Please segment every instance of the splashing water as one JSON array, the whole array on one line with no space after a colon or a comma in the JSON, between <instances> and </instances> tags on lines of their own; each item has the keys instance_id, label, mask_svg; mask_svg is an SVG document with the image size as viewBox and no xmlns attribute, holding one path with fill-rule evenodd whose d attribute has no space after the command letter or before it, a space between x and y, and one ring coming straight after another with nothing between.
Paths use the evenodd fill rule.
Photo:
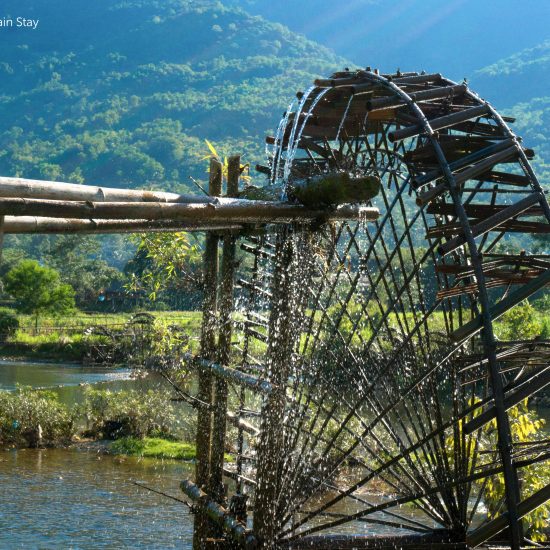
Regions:
<instances>
[{"instance_id":1,"label":"splashing water","mask_svg":"<svg viewBox=\"0 0 550 550\"><path fill-rule=\"evenodd\" d=\"M294 98L287 107L283 117L279 123L275 137L275 141L270 150L268 144L266 144L266 152L268 163L271 159L272 175L272 179L274 182L278 170L278 166L282 149L279 142L285 133L290 115L296 103L296 98Z\"/></svg>"},{"instance_id":2,"label":"splashing water","mask_svg":"<svg viewBox=\"0 0 550 550\"><path fill-rule=\"evenodd\" d=\"M290 171L289 162L289 152L294 142L296 131L299 121L300 115L309 96L315 88L313 85L312 87L308 88L302 97L296 110L288 143L287 152L283 172L283 182L286 181L287 165ZM276 172L275 173L276 183L281 183L279 180L279 163L283 154L283 145L282 142L279 146L279 159ZM282 137L284 138L284 133Z\"/></svg>"},{"instance_id":3,"label":"splashing water","mask_svg":"<svg viewBox=\"0 0 550 550\"><path fill-rule=\"evenodd\" d=\"M335 140L337 142L338 142L340 135L342 129L348 114L354 96L353 93L350 97L345 110L342 118L340 122Z\"/></svg>"},{"instance_id":4,"label":"splashing water","mask_svg":"<svg viewBox=\"0 0 550 550\"><path fill-rule=\"evenodd\" d=\"M314 99L306 115L297 135L292 134L289 143L287 151L287 157L284 168L283 177L284 188L283 199L286 198L289 177L291 169L298 147L304 129L315 108L320 101L330 90L330 88L325 88Z\"/></svg>"}]
</instances>

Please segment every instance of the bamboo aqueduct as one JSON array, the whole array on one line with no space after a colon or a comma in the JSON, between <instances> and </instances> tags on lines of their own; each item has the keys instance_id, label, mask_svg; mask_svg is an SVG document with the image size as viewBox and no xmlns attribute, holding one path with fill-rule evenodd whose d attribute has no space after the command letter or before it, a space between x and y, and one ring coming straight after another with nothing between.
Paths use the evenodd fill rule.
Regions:
<instances>
[{"instance_id":1,"label":"bamboo aqueduct","mask_svg":"<svg viewBox=\"0 0 550 550\"><path fill-rule=\"evenodd\" d=\"M194 548L346 549L351 548L468 548L482 545L518 548L532 545L524 536L522 518L550 499L550 485L536 491L522 481L524 468L550 459L550 440L516 443L511 435L509 410L550 383L550 341L544 339L497 341L492 324L507 311L550 284L550 254L533 254L526 250L501 252L508 233L549 234L550 210L545 194L528 161L534 155L508 127L509 122L463 83L457 84L438 74L410 73L383 74L369 69L336 73L295 96L273 136L266 139L267 164L257 167L267 182L261 189L241 190L239 157L230 157L225 178L219 161L212 158L207 198L0 177L0 211L3 233L204 231L204 299L200 354L185 359L198 376L197 395L185 396L197 413L197 455L195 480L182 480L181 488L194 505ZM483 511L484 493L491 478L503 485L501 501L489 518ZM224 449L235 451L235 463L224 464Z\"/></svg>"}]
</instances>

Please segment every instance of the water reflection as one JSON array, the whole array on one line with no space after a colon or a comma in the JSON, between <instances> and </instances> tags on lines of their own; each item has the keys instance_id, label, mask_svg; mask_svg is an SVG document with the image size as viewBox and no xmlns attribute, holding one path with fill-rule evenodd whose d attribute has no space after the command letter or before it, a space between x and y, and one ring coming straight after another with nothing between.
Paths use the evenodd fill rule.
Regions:
<instances>
[{"instance_id":1,"label":"water reflection","mask_svg":"<svg viewBox=\"0 0 550 550\"><path fill-rule=\"evenodd\" d=\"M68 405L72 405L81 401L83 391L85 384L93 384L99 389L109 389L115 391L126 389L139 389L144 390L156 388L163 383L161 378L150 374L144 379L134 377L134 370L127 368L97 367L66 364L9 362L0 361L0 390L14 390L17 384L37 388L47 388L55 391L59 396L61 401Z\"/></svg>"}]
</instances>

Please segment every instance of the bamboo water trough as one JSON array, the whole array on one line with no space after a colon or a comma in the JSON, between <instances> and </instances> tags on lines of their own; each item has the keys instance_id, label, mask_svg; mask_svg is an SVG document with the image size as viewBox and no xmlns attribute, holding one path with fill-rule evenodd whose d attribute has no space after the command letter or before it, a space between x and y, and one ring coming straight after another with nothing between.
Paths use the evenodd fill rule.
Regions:
<instances>
[{"instance_id":1,"label":"bamboo water trough","mask_svg":"<svg viewBox=\"0 0 550 550\"><path fill-rule=\"evenodd\" d=\"M205 197L0 178L0 208L4 233L204 231L204 296L200 355L183 358L199 379L196 396L178 393L197 410L197 458L195 479L182 482L182 489L195 504L194 548L344 548L469 548L492 544L515 549L531 546L523 519L550 499L550 487L535 490L523 481L529 469L550 461L550 443L541 433L520 442L511 428L521 403L550 385L550 342L542 336L498 340L494 322L527 299L550 288L550 210L546 194L528 162L534 155L509 128L509 121L462 83L454 83L438 73L380 73L369 69L335 73L298 96L267 143L270 155L258 170L288 201L255 201L239 198L240 158L230 158L223 197L221 163L212 159L208 193ZM297 189L315 180L336 181L335 173L360 181L373 176L382 182L379 193L364 204L303 206ZM488 485L502 478L502 494L491 518L482 512ZM519 251L506 237L528 235ZM227 449L235 454L234 464L224 461ZM528 249L538 238L539 250Z\"/></svg>"}]
</instances>

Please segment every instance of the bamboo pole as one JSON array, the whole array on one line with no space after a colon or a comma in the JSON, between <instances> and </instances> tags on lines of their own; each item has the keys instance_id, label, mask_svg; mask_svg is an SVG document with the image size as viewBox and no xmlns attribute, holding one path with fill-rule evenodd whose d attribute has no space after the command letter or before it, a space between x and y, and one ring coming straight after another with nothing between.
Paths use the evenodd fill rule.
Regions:
<instances>
[{"instance_id":1,"label":"bamboo pole","mask_svg":"<svg viewBox=\"0 0 550 550\"><path fill-rule=\"evenodd\" d=\"M444 86L438 88L434 88L409 94L410 98L415 102L438 99L445 98L450 98L464 94L467 88L465 84L458 84L460 85ZM388 97L374 98L366 101L367 110L372 111L391 107L404 106L406 105L405 101L399 97L390 96Z\"/></svg>"},{"instance_id":2,"label":"bamboo pole","mask_svg":"<svg viewBox=\"0 0 550 550\"><path fill-rule=\"evenodd\" d=\"M223 507L214 501L195 484L187 479L181 482L180 487L187 496L194 501L198 509L222 529L229 534L234 541L242 548L246 550L252 550L257 548L257 542L254 536L246 527L246 525L236 519Z\"/></svg>"},{"instance_id":3,"label":"bamboo pole","mask_svg":"<svg viewBox=\"0 0 550 550\"><path fill-rule=\"evenodd\" d=\"M223 238L220 295L220 310L218 348L218 359L221 365L230 365L232 329L232 321L231 317L234 305L234 290L236 243L235 236L226 234ZM210 495L218 502L222 504L225 500L225 492L223 481L224 458L226 434L228 388L227 381L221 377L216 377L214 388L214 404L211 469L210 478ZM239 191L240 161L240 156L231 156L228 161L227 186L227 196L232 197L237 196Z\"/></svg>"},{"instance_id":4,"label":"bamboo pole","mask_svg":"<svg viewBox=\"0 0 550 550\"><path fill-rule=\"evenodd\" d=\"M486 105L480 105L468 108L461 111L429 120L429 123L432 130L439 130L453 125L459 123L490 114L490 108ZM402 128L388 133L388 138L392 143L398 141L418 135L424 130L424 126L420 123L418 124Z\"/></svg>"},{"instance_id":5,"label":"bamboo pole","mask_svg":"<svg viewBox=\"0 0 550 550\"><path fill-rule=\"evenodd\" d=\"M60 201L38 199L0 198L0 215L41 216L45 217L85 219L136 219L182 221L193 224L207 222L228 223L281 223L285 224L293 222L303 223L323 221L340 221L361 219L372 220L378 218L378 209L348 204L331 210L313 209L298 205L272 201L251 201L243 199L235 199L228 202L209 203L205 202L190 204L151 202L147 203Z\"/></svg>"},{"instance_id":6,"label":"bamboo pole","mask_svg":"<svg viewBox=\"0 0 550 550\"><path fill-rule=\"evenodd\" d=\"M76 233L90 234L103 233L125 233L185 231L189 232L212 231L241 231L246 228L243 224L225 223L191 223L175 220L161 220L153 221L144 219L112 220L77 219L65 218L56 218L33 216L6 216L3 228L5 234L43 234Z\"/></svg>"},{"instance_id":7,"label":"bamboo pole","mask_svg":"<svg viewBox=\"0 0 550 550\"><path fill-rule=\"evenodd\" d=\"M273 387L267 380L263 380L253 375L245 373L235 369L225 366L219 364L214 361L202 358L198 358L190 353L186 353L183 357L185 361L196 362L200 369L208 372L212 375L230 382L235 383L260 393L267 394L272 393Z\"/></svg>"},{"instance_id":8,"label":"bamboo pole","mask_svg":"<svg viewBox=\"0 0 550 550\"><path fill-rule=\"evenodd\" d=\"M105 202L170 202L185 203L204 202L208 197L199 197L188 194L182 194L158 191L152 191L93 186L61 182L57 182L0 176L0 197L9 198L27 198L57 200Z\"/></svg>"},{"instance_id":9,"label":"bamboo pole","mask_svg":"<svg viewBox=\"0 0 550 550\"><path fill-rule=\"evenodd\" d=\"M207 360L215 360L216 340L215 332L216 326L218 262L218 249L219 237L213 233L207 233L205 241L205 247L203 259L204 265L204 283L203 312L201 332L201 356ZM212 376L210 372L201 369L198 376L198 389L197 398L208 405L198 409L197 418L196 449L196 470L195 479L199 490L206 489L209 483L211 464L212 410ZM204 542L211 532L211 526L204 510L199 509L195 516L195 521L193 543L194 550L200 550ZM211 196L217 196L221 194L222 176L222 164L212 157L210 165L209 192Z\"/></svg>"}]
</instances>

